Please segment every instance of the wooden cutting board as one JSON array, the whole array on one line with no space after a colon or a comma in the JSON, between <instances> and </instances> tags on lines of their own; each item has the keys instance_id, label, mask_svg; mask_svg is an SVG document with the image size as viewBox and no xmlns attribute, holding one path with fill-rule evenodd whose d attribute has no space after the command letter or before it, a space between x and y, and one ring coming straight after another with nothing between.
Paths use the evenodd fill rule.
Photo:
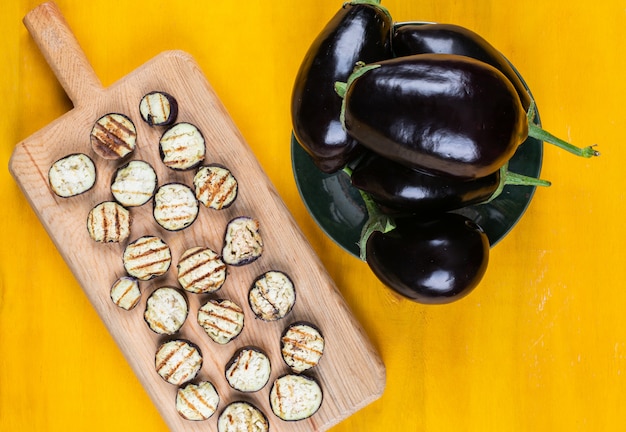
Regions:
<instances>
[{"instance_id":1,"label":"wooden cutting board","mask_svg":"<svg viewBox=\"0 0 626 432\"><path fill-rule=\"evenodd\" d=\"M193 58L181 50L164 52L107 88L103 88L55 3L45 3L29 13L23 21L75 106L72 110L17 145L10 161L10 170L64 259L168 425L172 431L216 430L217 416L229 402L242 399L251 401L267 415L272 431L324 431L381 396L385 385L385 367L326 271ZM156 170L160 184L177 181L192 185L193 172L176 172L163 165L158 152L158 141L164 129L151 127L140 119L138 108L141 97L152 90L167 91L180 103L178 121L188 121L199 127L207 142L205 163L214 162L227 166L239 181L239 196L233 206L219 211L202 208L196 221L184 231L169 232L159 228L152 216L151 203L131 210L133 220L129 242L144 235L158 235L170 246L173 259L171 268L165 275L141 284L142 300L136 308L126 311L115 306L110 298L110 287L117 278L125 274L121 256L126 244L98 244L89 237L86 227L87 214L94 205L112 198L109 185L115 169L124 163L101 159L92 151L89 136L94 122L105 113L118 112L127 115L137 127L137 148L131 158L149 162ZM223 347L209 339L195 319L198 309L209 296L187 293L190 309L188 318L177 336L198 344L205 361L197 379L211 380L221 397L218 412L208 420L201 422L186 421L177 414L174 402L177 388L161 379L155 371L155 351L164 338L151 332L142 318L147 295L158 286L178 286L174 270L178 257L191 246L206 246L220 252L227 222L237 216L252 216L259 220L265 249L261 258L249 265L229 268L226 282L216 297L230 298L244 307L245 326L241 336ZM284 422L272 413L269 404L269 392L272 381L289 370L280 356L279 337L289 322L305 319L319 326L327 341L322 361L309 373L319 379L324 392L324 401L319 411L309 419L296 422ZM283 271L291 276L296 286L297 300L292 312L283 320L270 323L256 319L247 304L247 291L256 276L273 269ZM224 378L224 366L236 349L246 345L255 345L266 351L272 363L270 383L257 393L243 394L231 389ZM96 186L86 193L70 198L59 198L50 190L47 174L53 162L76 151L86 153L95 161L98 176Z\"/></svg>"}]
</instances>

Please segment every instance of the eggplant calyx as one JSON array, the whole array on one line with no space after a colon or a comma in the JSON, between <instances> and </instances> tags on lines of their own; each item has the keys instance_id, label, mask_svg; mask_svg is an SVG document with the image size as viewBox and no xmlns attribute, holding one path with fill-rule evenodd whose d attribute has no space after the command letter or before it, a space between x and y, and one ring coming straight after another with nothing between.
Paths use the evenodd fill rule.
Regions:
<instances>
[{"instance_id":1,"label":"eggplant calyx","mask_svg":"<svg viewBox=\"0 0 626 432\"><path fill-rule=\"evenodd\" d=\"M546 180L515 173L508 170L508 162L500 168L500 180L497 188L488 200L483 203L484 204L491 202L501 194L506 185L527 186L532 186L547 187L551 186L551 181Z\"/></svg>"},{"instance_id":2,"label":"eggplant calyx","mask_svg":"<svg viewBox=\"0 0 626 432\"><path fill-rule=\"evenodd\" d=\"M346 82L336 82L334 86L336 92L342 99L342 104L340 114L340 122L345 130L345 123L346 95L348 90L354 81L368 72L373 69L379 68L381 66L378 64L365 64L362 62L357 62L354 69L352 73L348 78Z\"/></svg>"},{"instance_id":3,"label":"eggplant calyx","mask_svg":"<svg viewBox=\"0 0 626 432\"><path fill-rule=\"evenodd\" d=\"M379 9L388 16L390 20L392 19L391 14L387 8L381 5L381 0L350 0L352 1L347 1L343 3L343 6L348 5L370 5L378 8Z\"/></svg>"},{"instance_id":4,"label":"eggplant calyx","mask_svg":"<svg viewBox=\"0 0 626 432\"><path fill-rule=\"evenodd\" d=\"M365 204L367 212L368 218L361 230L360 237L358 244L360 253L359 254L360 259L365 262L367 261L366 252L368 239L374 232L379 231L382 233L386 233L395 229L396 225L394 219L389 216L382 213L376 204L366 192L359 190L359 192ZM352 169L346 166L343 170L348 176L352 176Z\"/></svg>"},{"instance_id":5,"label":"eggplant calyx","mask_svg":"<svg viewBox=\"0 0 626 432\"><path fill-rule=\"evenodd\" d=\"M527 115L528 129L528 136L556 146L577 156L588 158L596 156L600 156L600 152L594 149L595 145L593 145L581 148L574 145L562 139L543 129L534 122L534 118L536 113L536 106L534 100L531 99L531 103L529 107Z\"/></svg>"}]
</instances>

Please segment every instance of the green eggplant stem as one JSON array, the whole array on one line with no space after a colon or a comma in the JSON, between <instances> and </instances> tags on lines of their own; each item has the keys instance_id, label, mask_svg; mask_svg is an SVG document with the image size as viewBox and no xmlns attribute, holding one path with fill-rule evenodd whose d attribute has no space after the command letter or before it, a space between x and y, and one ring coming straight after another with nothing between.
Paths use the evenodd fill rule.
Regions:
<instances>
[{"instance_id":1,"label":"green eggplant stem","mask_svg":"<svg viewBox=\"0 0 626 432\"><path fill-rule=\"evenodd\" d=\"M508 166L508 162L500 168L500 182L496 190L486 202L482 203L483 205L492 201L500 195L506 185L527 186L532 186L547 187L551 186L551 182L549 181L516 173L509 171Z\"/></svg>"},{"instance_id":2,"label":"green eggplant stem","mask_svg":"<svg viewBox=\"0 0 626 432\"><path fill-rule=\"evenodd\" d=\"M534 123L534 119L536 112L536 106L534 100L531 99L531 103L527 114L528 124L528 136L556 146L577 156L588 158L600 155L600 152L594 149L595 145L589 146L582 148L576 146L562 139L557 137Z\"/></svg>"},{"instance_id":3,"label":"green eggplant stem","mask_svg":"<svg viewBox=\"0 0 626 432\"><path fill-rule=\"evenodd\" d=\"M395 221L391 217L380 212L377 205L368 194L363 191L359 190L359 192L365 204L367 212L368 218L361 231L358 245L360 258L362 261L366 261L366 257L367 241L371 234L377 231L384 233L386 233L392 230L396 227ZM350 178L352 174L352 169L346 166L343 170Z\"/></svg>"},{"instance_id":4,"label":"green eggplant stem","mask_svg":"<svg viewBox=\"0 0 626 432\"><path fill-rule=\"evenodd\" d=\"M377 64L373 64L367 65L362 62L357 62L353 71L346 82L342 82L336 81L334 87L336 93L342 98L342 102L340 114L340 122L345 129L345 115L346 101L345 96L347 91L350 86L355 80L371 70L381 66Z\"/></svg>"}]
</instances>

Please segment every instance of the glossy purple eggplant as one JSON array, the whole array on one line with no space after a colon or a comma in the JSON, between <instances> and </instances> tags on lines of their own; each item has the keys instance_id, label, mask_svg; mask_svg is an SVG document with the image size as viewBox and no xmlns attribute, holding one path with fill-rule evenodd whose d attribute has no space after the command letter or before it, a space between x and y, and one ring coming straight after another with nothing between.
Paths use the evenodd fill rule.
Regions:
<instances>
[{"instance_id":1,"label":"glossy purple eggplant","mask_svg":"<svg viewBox=\"0 0 626 432\"><path fill-rule=\"evenodd\" d=\"M317 167L323 172L330 173L340 170L360 149L358 142L347 134L340 122L341 100L334 91L335 81L346 81L359 61L374 62L391 58L391 36L392 20L387 10L372 1L353 1L344 3L311 44L301 64L295 79L291 100L291 111L293 131L296 140L311 157Z\"/></svg>"},{"instance_id":2,"label":"glossy purple eggplant","mask_svg":"<svg viewBox=\"0 0 626 432\"><path fill-rule=\"evenodd\" d=\"M489 202L497 197L506 185L525 186L551 186L549 181L522 175L509 171L507 163L497 171L484 177L467 180L444 176L434 175L407 167L369 151L355 166L350 175L352 185L361 191L368 194L382 212L391 215L406 215L410 214L429 215L455 210L465 207Z\"/></svg>"},{"instance_id":3,"label":"glossy purple eggplant","mask_svg":"<svg viewBox=\"0 0 626 432\"><path fill-rule=\"evenodd\" d=\"M371 234L367 241L366 262L378 279L395 292L411 300L426 304L441 304L459 300L468 294L480 283L487 269L490 251L487 236L478 225L466 217L452 213L445 213L433 219L404 218L396 220L396 228L386 233L378 231Z\"/></svg>"},{"instance_id":4,"label":"glossy purple eggplant","mask_svg":"<svg viewBox=\"0 0 626 432\"><path fill-rule=\"evenodd\" d=\"M352 74L345 86L339 83L336 88L344 100L342 119L347 133L372 151L406 166L434 174L469 179L487 176L495 172L511 158L518 147L528 137L528 122L525 111L511 82L493 66L465 56L441 54L422 54L391 59L364 66Z\"/></svg>"},{"instance_id":5,"label":"glossy purple eggplant","mask_svg":"<svg viewBox=\"0 0 626 432\"><path fill-rule=\"evenodd\" d=\"M451 24L427 23L429 24L401 24L395 25L392 34L392 49L395 56L403 56L434 53L441 54L452 54L466 56L489 64L499 70L510 80L517 92L523 107L526 111L530 106L531 97L526 87L510 63L499 50L477 33L462 26Z\"/></svg>"}]
</instances>

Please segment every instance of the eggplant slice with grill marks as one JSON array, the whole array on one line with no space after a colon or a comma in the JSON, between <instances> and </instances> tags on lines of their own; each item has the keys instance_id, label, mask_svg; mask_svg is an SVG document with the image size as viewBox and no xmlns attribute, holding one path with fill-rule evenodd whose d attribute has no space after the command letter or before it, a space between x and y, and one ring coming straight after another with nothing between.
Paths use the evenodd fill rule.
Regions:
<instances>
[{"instance_id":1,"label":"eggplant slice with grill marks","mask_svg":"<svg viewBox=\"0 0 626 432\"><path fill-rule=\"evenodd\" d=\"M133 207L140 206L148 202L153 196L157 187L157 176L155 171L149 163L139 160L134 160L117 169L111 184L111 192L116 201L126 207Z\"/></svg>"},{"instance_id":2,"label":"eggplant slice with grill marks","mask_svg":"<svg viewBox=\"0 0 626 432\"><path fill-rule=\"evenodd\" d=\"M116 202L112 201L105 201L92 208L87 217L87 229L90 236L94 241L102 243L117 243L125 241L130 236L131 218L130 212L125 208Z\"/></svg>"},{"instance_id":3,"label":"eggplant slice with grill marks","mask_svg":"<svg viewBox=\"0 0 626 432\"><path fill-rule=\"evenodd\" d=\"M140 102L139 111L142 118L149 126L167 126L175 122L178 114L178 104L176 99L171 95L162 91L153 91L143 96Z\"/></svg>"},{"instance_id":4,"label":"eggplant slice with grill marks","mask_svg":"<svg viewBox=\"0 0 626 432\"><path fill-rule=\"evenodd\" d=\"M144 313L144 319L151 330L158 334L170 335L174 334L180 330L186 320L189 310L189 306L185 297L178 289L171 287L160 287L151 293L146 302L146 307Z\"/></svg>"},{"instance_id":5,"label":"eggplant slice with grill marks","mask_svg":"<svg viewBox=\"0 0 626 432\"><path fill-rule=\"evenodd\" d=\"M96 121L90 133L90 141L94 152L104 159L114 160L123 158L130 154L135 150L137 137L137 132L134 124L130 118L123 114L117 113L110 113L103 116Z\"/></svg>"},{"instance_id":6,"label":"eggplant slice with grill marks","mask_svg":"<svg viewBox=\"0 0 626 432\"><path fill-rule=\"evenodd\" d=\"M262 411L251 403L244 401L235 401L226 406L218 418L217 427L218 432L241 432L245 431L262 432L268 432L270 427L268 419Z\"/></svg>"},{"instance_id":7,"label":"eggplant slice with grill marks","mask_svg":"<svg viewBox=\"0 0 626 432\"><path fill-rule=\"evenodd\" d=\"M248 346L241 348L237 351L226 365L225 374L226 379L232 388L241 392L255 392L260 390L266 385L269 380L271 372L271 364L269 358L260 348Z\"/></svg>"},{"instance_id":8,"label":"eggplant slice with grill marks","mask_svg":"<svg viewBox=\"0 0 626 432\"><path fill-rule=\"evenodd\" d=\"M276 321L285 317L292 309L296 300L296 293L294 284L288 275L280 271L273 270L267 272L256 278L249 291L248 299L251 309L257 317L264 321Z\"/></svg>"},{"instance_id":9,"label":"eggplant slice with grill marks","mask_svg":"<svg viewBox=\"0 0 626 432\"><path fill-rule=\"evenodd\" d=\"M125 249L123 255L123 263L127 273L131 276L144 281L163 275L167 272L171 264L171 251L169 247L161 238L154 236L145 236L139 238L128 245Z\"/></svg>"},{"instance_id":10,"label":"eggplant slice with grill marks","mask_svg":"<svg viewBox=\"0 0 626 432\"><path fill-rule=\"evenodd\" d=\"M158 347L155 357L155 367L159 376L172 385L180 386L192 380L196 377L202 366L203 362L202 354L198 346L187 340L183 339L177 339L165 342Z\"/></svg>"},{"instance_id":11,"label":"eggplant slice with grill marks","mask_svg":"<svg viewBox=\"0 0 626 432\"><path fill-rule=\"evenodd\" d=\"M321 405L323 400L323 392L317 380L309 376L298 374L286 374L275 380L270 391L270 402L271 408L275 415L281 419L287 421L296 421L305 419L310 417L317 412Z\"/></svg>"},{"instance_id":12,"label":"eggplant slice with grill marks","mask_svg":"<svg viewBox=\"0 0 626 432\"><path fill-rule=\"evenodd\" d=\"M195 125L185 122L175 124L162 135L159 144L159 149L162 161L168 167L174 170L188 170L196 167L204 161L206 148L204 137L201 132Z\"/></svg>"},{"instance_id":13,"label":"eggplant slice with grill marks","mask_svg":"<svg viewBox=\"0 0 626 432\"><path fill-rule=\"evenodd\" d=\"M192 421L201 421L209 419L216 412L220 399L219 395L212 383L208 381L203 381L197 384L189 383L178 389L176 397L176 407L177 411L182 418Z\"/></svg>"},{"instance_id":14,"label":"eggplant slice with grill marks","mask_svg":"<svg viewBox=\"0 0 626 432\"><path fill-rule=\"evenodd\" d=\"M300 321L293 323L286 328L281 337L281 354L285 362L294 372L299 373L303 372L317 365L323 356L325 341L321 331L314 325L307 322Z\"/></svg>"},{"instance_id":15,"label":"eggplant slice with grill marks","mask_svg":"<svg viewBox=\"0 0 626 432\"><path fill-rule=\"evenodd\" d=\"M116 280L110 289L110 296L114 304L125 310L132 310L139 302L141 297L141 293L138 281L134 278L129 276L123 276Z\"/></svg>"},{"instance_id":16,"label":"eggplant slice with grill marks","mask_svg":"<svg viewBox=\"0 0 626 432\"><path fill-rule=\"evenodd\" d=\"M96 168L93 161L88 155L80 153L76 153L65 156L53 163L48 172L48 178L50 186L53 192L60 197L67 198L81 194L91 189L94 185L96 181Z\"/></svg>"},{"instance_id":17,"label":"eggplant slice with grill marks","mask_svg":"<svg viewBox=\"0 0 626 432\"><path fill-rule=\"evenodd\" d=\"M238 304L231 300L227 299L210 299L198 309L197 319L198 323L212 340L221 345L226 344L238 336L244 328L244 314L243 310Z\"/></svg>"},{"instance_id":18,"label":"eggplant slice with grill marks","mask_svg":"<svg viewBox=\"0 0 626 432\"><path fill-rule=\"evenodd\" d=\"M224 238L224 245L222 251L222 258L225 263L229 265L238 266L248 264L256 260L262 255L263 249L263 241L260 232L260 226L258 220L245 216L233 218L227 225Z\"/></svg>"},{"instance_id":19,"label":"eggplant slice with grill marks","mask_svg":"<svg viewBox=\"0 0 626 432\"><path fill-rule=\"evenodd\" d=\"M220 289L224 283L227 275L225 264L216 252L207 247L194 247L185 251L181 257L177 265L178 277L178 281L185 290L192 293L213 293Z\"/></svg>"},{"instance_id":20,"label":"eggplant slice with grill marks","mask_svg":"<svg viewBox=\"0 0 626 432\"><path fill-rule=\"evenodd\" d=\"M199 205L194 193L191 188L184 184L174 182L160 186L154 196L154 203L153 214L157 223L168 231L178 231L188 227L196 220L199 212Z\"/></svg>"},{"instance_id":21,"label":"eggplant slice with grill marks","mask_svg":"<svg viewBox=\"0 0 626 432\"><path fill-rule=\"evenodd\" d=\"M238 192L238 182L229 169L220 165L212 164L200 168L195 175L193 180L196 197L205 207L217 210L228 208L236 200Z\"/></svg>"}]
</instances>

